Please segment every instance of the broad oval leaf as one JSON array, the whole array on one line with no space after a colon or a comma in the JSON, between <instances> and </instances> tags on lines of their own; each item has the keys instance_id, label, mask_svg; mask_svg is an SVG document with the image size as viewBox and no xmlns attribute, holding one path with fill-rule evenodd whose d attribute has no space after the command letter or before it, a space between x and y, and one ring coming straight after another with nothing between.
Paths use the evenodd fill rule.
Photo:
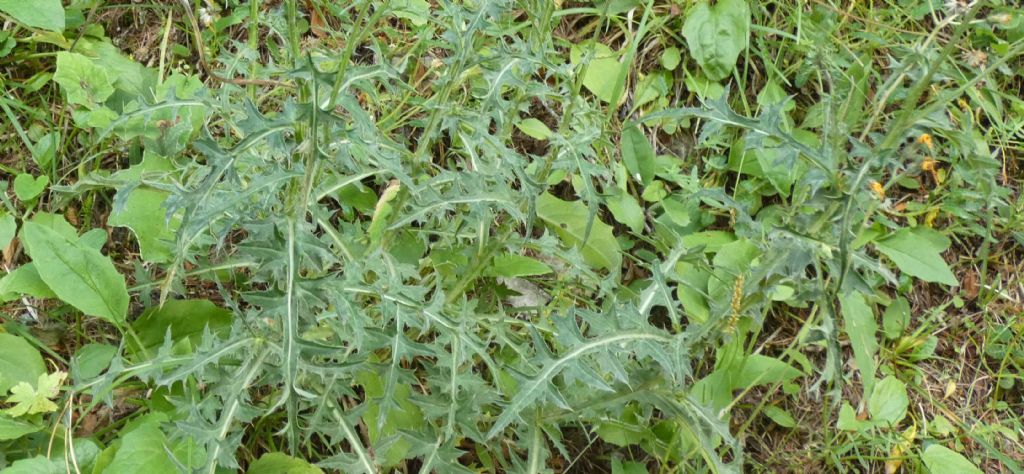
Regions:
<instances>
[{"instance_id":1,"label":"broad oval leaf","mask_svg":"<svg viewBox=\"0 0 1024 474\"><path fill-rule=\"evenodd\" d=\"M941 252L948 248L950 243L946 237L934 230L920 227L914 228L905 228L875 243L876 248L892 260L903 272L926 281L946 284L953 286L957 285L958 281L942 257Z\"/></svg>"},{"instance_id":2,"label":"broad oval leaf","mask_svg":"<svg viewBox=\"0 0 1024 474\"><path fill-rule=\"evenodd\" d=\"M619 62L620 55L604 44L599 44L574 46L570 49L570 60L573 65L578 65L588 58L589 60L583 80L583 85L598 98L605 102L612 102L616 82L623 69L630 66ZM624 94L620 100L625 98Z\"/></svg>"},{"instance_id":3,"label":"broad oval leaf","mask_svg":"<svg viewBox=\"0 0 1024 474\"><path fill-rule=\"evenodd\" d=\"M622 258L618 243L615 238L611 227L601 221L595 215L588 237L586 232L589 216L588 208L582 203L577 201L571 202L559 199L548 193L544 193L537 200L537 215L555 231L565 244L578 247L585 261L592 266L612 270L620 267Z\"/></svg>"},{"instance_id":4,"label":"broad oval leaf","mask_svg":"<svg viewBox=\"0 0 1024 474\"><path fill-rule=\"evenodd\" d=\"M24 226L22 240L41 278L59 298L88 315L102 318L119 326L123 324L127 311L129 300L124 277L118 273L111 260L97 250L67 239L52 229L34 222L27 222Z\"/></svg>"},{"instance_id":5,"label":"broad oval leaf","mask_svg":"<svg viewBox=\"0 0 1024 474\"><path fill-rule=\"evenodd\" d=\"M745 0L721 0L711 7L706 0L700 2L688 12L682 31L692 55L709 78L716 81L726 78L734 68L741 52L745 49L748 40L750 25L750 10Z\"/></svg>"},{"instance_id":6,"label":"broad oval leaf","mask_svg":"<svg viewBox=\"0 0 1024 474\"><path fill-rule=\"evenodd\" d=\"M5 394L10 388L19 383L35 383L39 376L46 373L46 368L43 360L38 351L22 337L0 332L0 395Z\"/></svg>"},{"instance_id":7,"label":"broad oval leaf","mask_svg":"<svg viewBox=\"0 0 1024 474\"><path fill-rule=\"evenodd\" d=\"M533 276L546 274L552 272L551 267L544 263L529 257L512 254L496 256L493 260L492 266L488 274L494 276L498 276L510 278L528 276Z\"/></svg>"},{"instance_id":8,"label":"broad oval leaf","mask_svg":"<svg viewBox=\"0 0 1024 474\"><path fill-rule=\"evenodd\" d=\"M754 354L747 357L738 373L730 374L735 376L733 383L734 388L745 388L753 386L787 382L802 376L801 372L782 360L758 354Z\"/></svg>"},{"instance_id":9,"label":"broad oval leaf","mask_svg":"<svg viewBox=\"0 0 1024 474\"><path fill-rule=\"evenodd\" d=\"M644 227L645 217L644 210L633 196L627 192L616 189L614 193L605 197L605 204L611 212L615 220L625 225L633 232L638 234L642 232Z\"/></svg>"},{"instance_id":10,"label":"broad oval leaf","mask_svg":"<svg viewBox=\"0 0 1024 474\"><path fill-rule=\"evenodd\" d=\"M169 300L161 307L150 307L130 323L137 336L126 341L128 350L137 356L142 355L155 356L169 332L174 345L174 352L180 354L190 353L194 346L198 344L207 329L216 334L222 334L229 330L231 322L231 312L217 306L209 300Z\"/></svg>"},{"instance_id":11,"label":"broad oval leaf","mask_svg":"<svg viewBox=\"0 0 1024 474\"><path fill-rule=\"evenodd\" d=\"M0 0L0 12L6 13L25 26L57 32L63 31L65 27L65 12L60 0Z\"/></svg>"},{"instance_id":12,"label":"broad oval leaf","mask_svg":"<svg viewBox=\"0 0 1024 474\"><path fill-rule=\"evenodd\" d=\"M70 103L84 105L91 109L98 107L114 93L113 80L106 69L94 63L92 59L82 54L66 52L59 52L57 56L57 67L52 79L59 84L65 92Z\"/></svg>"},{"instance_id":13,"label":"broad oval leaf","mask_svg":"<svg viewBox=\"0 0 1024 474\"><path fill-rule=\"evenodd\" d=\"M19 419L14 418L0 413L0 441L16 439L27 434L41 430L38 426Z\"/></svg>"},{"instance_id":14,"label":"broad oval leaf","mask_svg":"<svg viewBox=\"0 0 1024 474\"><path fill-rule=\"evenodd\" d=\"M653 180L655 172L655 155L654 150L647 138L636 125L625 128L622 132L620 144L623 162L632 177L646 186Z\"/></svg>"},{"instance_id":15,"label":"broad oval leaf","mask_svg":"<svg viewBox=\"0 0 1024 474\"><path fill-rule=\"evenodd\" d=\"M0 215L0 250L5 249L15 237L17 229L17 224L14 216L8 214Z\"/></svg>"},{"instance_id":16,"label":"broad oval leaf","mask_svg":"<svg viewBox=\"0 0 1024 474\"><path fill-rule=\"evenodd\" d=\"M322 474L322 470L304 460L289 456L287 454L275 452L276 453L266 453L250 465L247 474Z\"/></svg>"},{"instance_id":17,"label":"broad oval leaf","mask_svg":"<svg viewBox=\"0 0 1024 474\"><path fill-rule=\"evenodd\" d=\"M547 125L535 118L528 118L514 125L525 134L538 140L546 140L551 137L553 133Z\"/></svg>"},{"instance_id":18,"label":"broad oval leaf","mask_svg":"<svg viewBox=\"0 0 1024 474\"><path fill-rule=\"evenodd\" d=\"M171 474L179 472L167 451L171 451L178 462L187 466L195 467L204 461L205 453L198 449L187 439L171 442L161 430L158 417L151 414L144 418L130 431L126 428L122 430L121 442L111 462L102 472L109 473L126 473Z\"/></svg>"},{"instance_id":19,"label":"broad oval leaf","mask_svg":"<svg viewBox=\"0 0 1024 474\"><path fill-rule=\"evenodd\" d=\"M868 408L872 421L883 426L892 426L897 424L905 417L909 402L905 384L895 377L889 376L875 384L868 403Z\"/></svg>"},{"instance_id":20,"label":"broad oval leaf","mask_svg":"<svg viewBox=\"0 0 1024 474\"><path fill-rule=\"evenodd\" d=\"M980 474L984 472L979 469L970 461L962 455L939 444L933 444L925 449L921 457L930 472L935 473Z\"/></svg>"},{"instance_id":21,"label":"broad oval leaf","mask_svg":"<svg viewBox=\"0 0 1024 474\"><path fill-rule=\"evenodd\" d=\"M844 325L844 330L848 335L856 364L861 375L864 394L871 394L874 387L875 375L875 366L874 357L877 351L878 345L876 337L877 325L873 311L861 294L849 294L841 296L842 313Z\"/></svg>"}]
</instances>

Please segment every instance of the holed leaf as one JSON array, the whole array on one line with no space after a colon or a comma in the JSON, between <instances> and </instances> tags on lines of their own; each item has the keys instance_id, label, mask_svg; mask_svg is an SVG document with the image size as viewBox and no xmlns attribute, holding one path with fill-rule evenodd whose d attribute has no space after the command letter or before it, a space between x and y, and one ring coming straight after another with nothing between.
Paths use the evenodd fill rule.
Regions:
<instances>
[{"instance_id":1,"label":"holed leaf","mask_svg":"<svg viewBox=\"0 0 1024 474\"><path fill-rule=\"evenodd\" d=\"M60 51L57 55L57 69L52 79L59 84L65 92L70 103L84 105L91 109L99 106L114 93L113 81L104 68L97 65L88 57L81 54Z\"/></svg>"}]
</instances>

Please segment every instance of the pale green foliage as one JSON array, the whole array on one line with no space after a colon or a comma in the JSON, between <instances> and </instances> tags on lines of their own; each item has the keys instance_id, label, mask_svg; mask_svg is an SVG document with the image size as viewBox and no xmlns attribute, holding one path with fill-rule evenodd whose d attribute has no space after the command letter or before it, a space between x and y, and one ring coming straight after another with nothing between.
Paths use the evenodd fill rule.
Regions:
<instances>
[{"instance_id":1,"label":"pale green foliage","mask_svg":"<svg viewBox=\"0 0 1024 474\"><path fill-rule=\"evenodd\" d=\"M13 406L3 411L9 415L15 417L40 413L47 413L55 411L58 407L51 399L58 395L61 385L67 374L59 371L51 374L40 374L34 387L26 382L20 382L10 389L11 394L5 401Z\"/></svg>"}]
</instances>

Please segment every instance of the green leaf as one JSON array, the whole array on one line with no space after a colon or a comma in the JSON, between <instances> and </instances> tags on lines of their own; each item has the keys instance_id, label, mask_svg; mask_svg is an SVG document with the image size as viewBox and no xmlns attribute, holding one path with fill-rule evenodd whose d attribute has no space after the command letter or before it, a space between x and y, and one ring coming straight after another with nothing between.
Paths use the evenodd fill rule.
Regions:
<instances>
[{"instance_id":1,"label":"green leaf","mask_svg":"<svg viewBox=\"0 0 1024 474\"><path fill-rule=\"evenodd\" d=\"M616 16L626 12L631 9L641 5L641 0L593 0L594 5L594 9L603 15L610 16Z\"/></svg>"},{"instance_id":2,"label":"green leaf","mask_svg":"<svg viewBox=\"0 0 1024 474\"><path fill-rule=\"evenodd\" d=\"M6 30L4 31L0 31L0 58L6 57L13 50L17 43L11 32Z\"/></svg>"},{"instance_id":3,"label":"green leaf","mask_svg":"<svg viewBox=\"0 0 1024 474\"><path fill-rule=\"evenodd\" d=\"M615 238L611 227L601 221L595 216L591 225L590 236L584 241L589 215L588 208L583 203L576 201L570 202L559 199L548 193L543 193L537 200L537 216L552 228L565 244L579 248L584 260L591 266L610 270L620 268L622 258L617 240Z\"/></svg>"},{"instance_id":4,"label":"green leaf","mask_svg":"<svg viewBox=\"0 0 1024 474\"><path fill-rule=\"evenodd\" d=\"M668 71L655 71L639 80L635 87L632 108L639 107L663 97L669 97L672 92L673 76Z\"/></svg>"},{"instance_id":5,"label":"green leaf","mask_svg":"<svg viewBox=\"0 0 1024 474\"><path fill-rule=\"evenodd\" d=\"M766 385L790 381L802 375L800 371L786 363L778 359L757 354L747 356L743 363L742 368L734 378L733 389L746 388L757 385Z\"/></svg>"},{"instance_id":6,"label":"green leaf","mask_svg":"<svg viewBox=\"0 0 1024 474\"><path fill-rule=\"evenodd\" d=\"M672 71L678 66L681 61L681 53L678 47L669 47L664 50L660 58L661 65L667 70Z\"/></svg>"},{"instance_id":7,"label":"green leaf","mask_svg":"<svg viewBox=\"0 0 1024 474\"><path fill-rule=\"evenodd\" d=\"M873 62L871 58L871 52L865 51L857 61L853 61L846 74L839 78L838 92L837 97L845 97L840 111L842 112L841 119L852 129L864 117L865 105L870 97Z\"/></svg>"},{"instance_id":8,"label":"green leaf","mask_svg":"<svg viewBox=\"0 0 1024 474\"><path fill-rule=\"evenodd\" d=\"M773 77L766 82L766 83L757 96L757 103L763 108L767 108L774 105L785 102L782 108L782 112L788 112L792 110L796 107L796 103L788 97L785 91L775 78Z\"/></svg>"},{"instance_id":9,"label":"green leaf","mask_svg":"<svg viewBox=\"0 0 1024 474\"><path fill-rule=\"evenodd\" d=\"M537 119L533 118L528 118L520 122L516 123L516 127L525 134L538 140L546 140L551 137L553 133L544 123Z\"/></svg>"},{"instance_id":10,"label":"green leaf","mask_svg":"<svg viewBox=\"0 0 1024 474\"><path fill-rule=\"evenodd\" d=\"M648 202L659 202L666 198L669 194L669 192L666 188L664 182L660 180L654 180L650 185L646 186L641 195L642 199Z\"/></svg>"},{"instance_id":11,"label":"green leaf","mask_svg":"<svg viewBox=\"0 0 1024 474\"><path fill-rule=\"evenodd\" d=\"M39 374L35 388L27 382L20 382L11 389L11 395L6 399L6 403L15 404L4 412L15 417L40 413L49 413L57 410L57 405L50 400L59 394L60 387L67 374L59 371L52 374Z\"/></svg>"},{"instance_id":12,"label":"green leaf","mask_svg":"<svg viewBox=\"0 0 1024 474\"><path fill-rule=\"evenodd\" d=\"M0 250L4 249L9 246L9 245L15 236L17 231L17 225L15 217L9 214L0 215Z\"/></svg>"},{"instance_id":13,"label":"green leaf","mask_svg":"<svg viewBox=\"0 0 1024 474\"><path fill-rule=\"evenodd\" d=\"M983 471L979 469L970 461L962 455L939 444L933 444L924 450L921 456L923 462L930 472L936 474L952 473L963 474L982 474Z\"/></svg>"},{"instance_id":14,"label":"green leaf","mask_svg":"<svg viewBox=\"0 0 1024 474\"><path fill-rule=\"evenodd\" d=\"M712 7L704 0L688 11L682 31L691 53L710 80L719 81L729 76L735 66L740 54L745 48L748 40L751 17L749 8L745 0L720 0Z\"/></svg>"},{"instance_id":15,"label":"green leaf","mask_svg":"<svg viewBox=\"0 0 1024 474\"><path fill-rule=\"evenodd\" d=\"M858 431L869 428L871 426L871 422L858 420L856 412L849 403L844 401L839 411L837 422L837 428L841 430L850 431Z\"/></svg>"},{"instance_id":16,"label":"green leaf","mask_svg":"<svg viewBox=\"0 0 1024 474\"><path fill-rule=\"evenodd\" d=\"M612 474L645 474L649 472L647 468L643 463L632 461L622 461L617 458L613 458L611 470Z\"/></svg>"},{"instance_id":17,"label":"green leaf","mask_svg":"<svg viewBox=\"0 0 1024 474\"><path fill-rule=\"evenodd\" d=\"M168 455L167 450L171 445L159 426L158 418L150 418L122 435L121 444L109 465L101 472L109 473L175 474L179 472ZM179 443L174 450L177 456L188 443ZM189 465L195 462L188 463L186 457L177 457L184 464Z\"/></svg>"},{"instance_id":18,"label":"green leaf","mask_svg":"<svg viewBox=\"0 0 1024 474\"><path fill-rule=\"evenodd\" d=\"M652 146L639 127L634 125L626 128L622 132L620 143L621 153L624 164L629 172L631 177L646 186L653 180L655 172L655 154Z\"/></svg>"},{"instance_id":19,"label":"green leaf","mask_svg":"<svg viewBox=\"0 0 1024 474\"><path fill-rule=\"evenodd\" d=\"M0 441L16 439L21 437L27 434L36 432L41 429L37 426L22 420L17 419L0 413Z\"/></svg>"},{"instance_id":20,"label":"green leaf","mask_svg":"<svg viewBox=\"0 0 1024 474\"><path fill-rule=\"evenodd\" d=\"M787 411L773 405L768 405L763 411L767 417L780 426L788 428L794 428L797 423L794 417Z\"/></svg>"},{"instance_id":21,"label":"green leaf","mask_svg":"<svg viewBox=\"0 0 1024 474\"><path fill-rule=\"evenodd\" d=\"M127 339L127 346L132 353L147 353L152 357L163 343L169 331L177 353L188 354L199 341L207 327L215 334L222 334L230 328L233 313L217 306L209 300L169 300L161 307L150 307L130 324L138 337Z\"/></svg>"},{"instance_id":22,"label":"green leaf","mask_svg":"<svg viewBox=\"0 0 1024 474\"><path fill-rule=\"evenodd\" d=\"M903 272L926 281L940 283L954 286L959 283L940 254L950 245L949 240L938 232L928 228L920 227L905 228L875 243L876 248L892 260Z\"/></svg>"},{"instance_id":23,"label":"green leaf","mask_svg":"<svg viewBox=\"0 0 1024 474\"><path fill-rule=\"evenodd\" d=\"M27 202L32 200L41 194L49 183L49 178L45 175L34 177L28 173L23 173L16 176L13 182L14 191L19 200L23 202Z\"/></svg>"},{"instance_id":24,"label":"green leaf","mask_svg":"<svg viewBox=\"0 0 1024 474\"><path fill-rule=\"evenodd\" d=\"M376 247L381 242L389 218L393 212L393 206L391 203L398 195L401 190L401 185L397 180L393 180L382 193L377 202L370 224L367 229L367 234L370 244L370 248Z\"/></svg>"},{"instance_id":25,"label":"green leaf","mask_svg":"<svg viewBox=\"0 0 1024 474\"><path fill-rule=\"evenodd\" d=\"M89 343L78 350L75 354L73 361L73 367L75 368L72 373L79 381L92 379L100 375L110 364L117 351L117 347L107 344L93 343Z\"/></svg>"},{"instance_id":26,"label":"green leaf","mask_svg":"<svg viewBox=\"0 0 1024 474\"><path fill-rule=\"evenodd\" d=\"M57 32L63 31L65 27L65 12L60 0L0 0L0 11L8 15L28 27Z\"/></svg>"},{"instance_id":27,"label":"green leaf","mask_svg":"<svg viewBox=\"0 0 1024 474\"><path fill-rule=\"evenodd\" d=\"M646 426L646 422L640 421L638 413L637 405L629 404L624 407L620 415L616 417L611 417L599 423L595 427L595 432L605 441L621 447L638 444L651 436L650 428Z\"/></svg>"},{"instance_id":28,"label":"green leaf","mask_svg":"<svg viewBox=\"0 0 1024 474\"><path fill-rule=\"evenodd\" d=\"M41 278L34 264L30 262L15 269L0 279L0 301L10 301L24 295L28 295L40 299L56 298L57 296Z\"/></svg>"},{"instance_id":29,"label":"green leaf","mask_svg":"<svg viewBox=\"0 0 1024 474\"><path fill-rule=\"evenodd\" d=\"M570 49L570 61L575 66L579 66L589 55L589 62L583 80L583 85L598 98L605 102L612 102L616 82L621 70L630 66L619 62L619 54L602 43L585 46L575 45Z\"/></svg>"},{"instance_id":30,"label":"green leaf","mask_svg":"<svg viewBox=\"0 0 1024 474\"><path fill-rule=\"evenodd\" d=\"M673 197L662 200L661 204L666 214L672 222L679 226L684 227L691 225L693 222L693 214L699 210L697 205L694 201L687 202L683 202L678 199Z\"/></svg>"},{"instance_id":31,"label":"green leaf","mask_svg":"<svg viewBox=\"0 0 1024 474\"><path fill-rule=\"evenodd\" d=\"M69 240L52 229L34 222L24 224L23 241L41 278L59 298L88 315L99 317L120 326L124 322L129 302L124 277L118 273L111 260L99 252L76 241Z\"/></svg>"},{"instance_id":32,"label":"green leaf","mask_svg":"<svg viewBox=\"0 0 1024 474\"><path fill-rule=\"evenodd\" d=\"M519 255L510 254L506 254L495 257L489 272L489 276L498 276L510 278L528 276L533 276L546 274L552 272L551 267L546 264L535 259Z\"/></svg>"},{"instance_id":33,"label":"green leaf","mask_svg":"<svg viewBox=\"0 0 1024 474\"><path fill-rule=\"evenodd\" d=\"M40 169L48 169L54 158L61 141L59 132L51 132L40 137L33 146L31 151L33 159Z\"/></svg>"},{"instance_id":34,"label":"green leaf","mask_svg":"<svg viewBox=\"0 0 1024 474\"><path fill-rule=\"evenodd\" d=\"M908 326L910 318L910 308L909 303L904 297L897 297L886 309L883 315L883 329L887 338L892 339L896 339L900 337Z\"/></svg>"},{"instance_id":35,"label":"green leaf","mask_svg":"<svg viewBox=\"0 0 1024 474\"><path fill-rule=\"evenodd\" d=\"M412 390L408 384L395 384L389 394L385 392L387 385L380 375L366 371L357 373L355 379L362 387L367 398L362 418L367 430L367 434L372 443L376 444L398 434L402 430L416 430L422 428L425 422L422 410L412 400ZM391 466L400 462L407 454L412 447L411 443L405 439L400 438L377 448L377 459L382 465ZM378 423L383 418L383 424Z\"/></svg>"},{"instance_id":36,"label":"green leaf","mask_svg":"<svg viewBox=\"0 0 1024 474\"><path fill-rule=\"evenodd\" d=\"M717 253L727 245L737 240L735 235L732 232L711 230L686 235L682 237L682 242L685 248L694 248L703 245L705 253Z\"/></svg>"},{"instance_id":37,"label":"green leaf","mask_svg":"<svg viewBox=\"0 0 1024 474\"><path fill-rule=\"evenodd\" d=\"M711 277L710 272L689 262L678 262L674 269L681 283L677 286L677 295L685 311L686 316L691 322L700 324L706 322L710 316L710 309L705 296L708 291L708 284Z\"/></svg>"},{"instance_id":38,"label":"green leaf","mask_svg":"<svg viewBox=\"0 0 1024 474\"><path fill-rule=\"evenodd\" d=\"M59 464L49 459L42 455L18 460L2 471L2 474L64 474L68 472L63 463Z\"/></svg>"},{"instance_id":39,"label":"green leaf","mask_svg":"<svg viewBox=\"0 0 1024 474\"><path fill-rule=\"evenodd\" d=\"M875 364L874 359L878 346L876 337L877 325L872 309L866 302L861 294L855 293L841 296L842 313L844 322L844 329L849 337L855 360L862 379L864 394L871 394L874 386L875 378Z\"/></svg>"},{"instance_id":40,"label":"green leaf","mask_svg":"<svg viewBox=\"0 0 1024 474\"><path fill-rule=\"evenodd\" d=\"M937 415L927 426L927 432L930 436L939 437L943 437L951 435L955 433L957 429L947 418L941 415Z\"/></svg>"},{"instance_id":41,"label":"green leaf","mask_svg":"<svg viewBox=\"0 0 1024 474\"><path fill-rule=\"evenodd\" d=\"M108 79L116 88L134 96L149 97L157 87L157 71L153 68L147 68L126 55L106 38L101 39L85 35L76 41L74 52L79 53L92 60L92 64L104 71ZM174 75L166 79L165 84L174 83ZM162 98L167 96L166 91L162 94L158 91L155 96ZM153 125L147 127L153 129Z\"/></svg>"},{"instance_id":42,"label":"green leaf","mask_svg":"<svg viewBox=\"0 0 1024 474\"><path fill-rule=\"evenodd\" d=\"M83 105L91 109L99 107L102 103L114 93L113 81L105 69L97 65L88 57L78 53L61 52L57 53L57 69L52 79L59 84L65 92L70 103Z\"/></svg>"},{"instance_id":43,"label":"green leaf","mask_svg":"<svg viewBox=\"0 0 1024 474\"><path fill-rule=\"evenodd\" d=\"M614 193L605 197L605 203L615 220L625 225L633 232L638 234L642 232L644 227L645 217L643 209L632 195L627 192L616 189Z\"/></svg>"},{"instance_id":44,"label":"green leaf","mask_svg":"<svg viewBox=\"0 0 1024 474\"><path fill-rule=\"evenodd\" d=\"M0 395L5 394L12 387L20 383L29 383L36 382L38 377L46 373L46 368L43 360L38 351L24 339L18 336L0 332Z\"/></svg>"},{"instance_id":45,"label":"green leaf","mask_svg":"<svg viewBox=\"0 0 1024 474\"><path fill-rule=\"evenodd\" d=\"M29 221L47 227L66 239L72 241L78 240L78 230L67 221L63 215L44 212L38 212ZM21 231L24 233L24 229Z\"/></svg>"},{"instance_id":46,"label":"green leaf","mask_svg":"<svg viewBox=\"0 0 1024 474\"><path fill-rule=\"evenodd\" d=\"M885 426L893 426L897 424L905 417L909 402L905 384L894 376L889 376L876 384L869 400L868 407L872 422Z\"/></svg>"},{"instance_id":47,"label":"green leaf","mask_svg":"<svg viewBox=\"0 0 1024 474\"><path fill-rule=\"evenodd\" d=\"M422 26L426 24L429 19L430 13L430 3L425 0L394 0L389 3L390 10L393 15L397 17L407 19L415 26Z\"/></svg>"},{"instance_id":48,"label":"green leaf","mask_svg":"<svg viewBox=\"0 0 1024 474\"><path fill-rule=\"evenodd\" d=\"M304 460L292 457L282 453L266 453L250 465L247 474L322 474L322 470Z\"/></svg>"},{"instance_id":49,"label":"green leaf","mask_svg":"<svg viewBox=\"0 0 1024 474\"><path fill-rule=\"evenodd\" d=\"M108 219L108 225L129 228L138 240L141 255L143 259L149 262L162 263L170 261L172 257L173 242L177 228L180 224L180 216L176 215L167 220L167 209L163 206L170 193L164 191L142 186L132 190L125 201L123 208L114 210Z\"/></svg>"},{"instance_id":50,"label":"green leaf","mask_svg":"<svg viewBox=\"0 0 1024 474\"><path fill-rule=\"evenodd\" d=\"M93 228L78 237L78 242L84 246L90 248L97 250L101 250L107 241L108 235L106 230L102 228Z\"/></svg>"}]
</instances>

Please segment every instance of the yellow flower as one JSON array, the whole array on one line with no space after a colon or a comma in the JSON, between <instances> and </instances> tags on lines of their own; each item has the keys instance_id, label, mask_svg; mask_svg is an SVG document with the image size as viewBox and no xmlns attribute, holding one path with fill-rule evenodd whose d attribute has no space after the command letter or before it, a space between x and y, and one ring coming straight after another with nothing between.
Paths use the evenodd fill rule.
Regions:
<instances>
[{"instance_id":1,"label":"yellow flower","mask_svg":"<svg viewBox=\"0 0 1024 474\"><path fill-rule=\"evenodd\" d=\"M939 173L938 162L930 157L926 157L924 161L922 161L921 165L921 169L930 173L932 176L936 184L941 184L942 180L942 177Z\"/></svg>"},{"instance_id":2,"label":"yellow flower","mask_svg":"<svg viewBox=\"0 0 1024 474\"><path fill-rule=\"evenodd\" d=\"M927 133L924 133L917 138L917 143L925 145L930 151L934 149L933 139L931 135Z\"/></svg>"},{"instance_id":3,"label":"yellow flower","mask_svg":"<svg viewBox=\"0 0 1024 474\"><path fill-rule=\"evenodd\" d=\"M871 190L875 193L879 200L885 200L885 192L884 188L880 182L876 181L871 181L870 186Z\"/></svg>"},{"instance_id":4,"label":"yellow flower","mask_svg":"<svg viewBox=\"0 0 1024 474\"><path fill-rule=\"evenodd\" d=\"M926 157L921 164L921 169L925 171L929 171L933 173L935 172L936 168L937 161L930 157Z\"/></svg>"}]
</instances>

